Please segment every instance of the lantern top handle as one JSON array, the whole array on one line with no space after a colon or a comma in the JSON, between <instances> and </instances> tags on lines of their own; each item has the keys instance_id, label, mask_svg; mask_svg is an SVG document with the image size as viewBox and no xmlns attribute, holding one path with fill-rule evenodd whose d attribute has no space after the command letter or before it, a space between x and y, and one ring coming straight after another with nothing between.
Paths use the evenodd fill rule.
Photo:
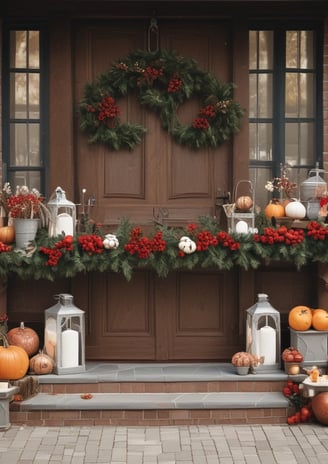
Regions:
<instances>
[{"instance_id":1,"label":"lantern top handle","mask_svg":"<svg viewBox=\"0 0 328 464\"><path fill-rule=\"evenodd\" d=\"M61 293L54 296L54 298L57 302L58 301L63 305L68 304L66 303L71 303L73 300L73 296L70 294L65 293Z\"/></svg>"}]
</instances>

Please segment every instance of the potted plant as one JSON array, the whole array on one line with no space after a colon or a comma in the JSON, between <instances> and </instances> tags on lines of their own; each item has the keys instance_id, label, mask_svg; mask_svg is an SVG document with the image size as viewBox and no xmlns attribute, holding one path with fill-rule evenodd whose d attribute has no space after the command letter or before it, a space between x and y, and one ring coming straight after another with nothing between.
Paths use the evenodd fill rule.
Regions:
<instances>
[{"instance_id":1,"label":"potted plant","mask_svg":"<svg viewBox=\"0 0 328 464\"><path fill-rule=\"evenodd\" d=\"M17 186L15 195L11 195L6 198L9 214L9 218L12 218L15 230L16 246L18 248L25 249L30 241L34 240L39 227L47 227L49 220L49 212L46 205L44 203L44 199L37 189L30 189L26 186Z\"/></svg>"},{"instance_id":2,"label":"potted plant","mask_svg":"<svg viewBox=\"0 0 328 464\"><path fill-rule=\"evenodd\" d=\"M246 352L236 352L232 357L231 361L236 370L239 375L246 375L250 372L255 373L256 368L259 364L264 362L264 357L259 357L250 353Z\"/></svg>"}]
</instances>

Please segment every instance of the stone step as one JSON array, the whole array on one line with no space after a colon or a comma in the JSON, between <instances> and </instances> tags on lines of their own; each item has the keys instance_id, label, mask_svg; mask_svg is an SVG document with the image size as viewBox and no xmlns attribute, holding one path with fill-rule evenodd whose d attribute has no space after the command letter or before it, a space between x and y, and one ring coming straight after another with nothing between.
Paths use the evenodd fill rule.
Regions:
<instances>
[{"instance_id":1,"label":"stone step","mask_svg":"<svg viewBox=\"0 0 328 464\"><path fill-rule=\"evenodd\" d=\"M284 408L288 406L288 401L280 392L250 392L246 393L242 392L200 392L198 393L121 393L117 394L113 393L79 394L61 394L53 395L42 393L23 401L19 403L21 411L32 410L112 410L123 409L127 410L150 409L225 409L258 408Z\"/></svg>"},{"instance_id":2,"label":"stone step","mask_svg":"<svg viewBox=\"0 0 328 464\"><path fill-rule=\"evenodd\" d=\"M277 424L286 423L288 412L288 400L282 395L282 390L288 378L287 374L281 370L268 371L260 370L255 374L242 376L237 374L231 365L218 363L198 364L113 364L100 362L88 364L85 372L72 375L47 375L38 377L38 392L28 398L18 398L10 404L11 422L17 425L61 426L126 425L134 426L164 425L237 424Z\"/></svg>"},{"instance_id":3,"label":"stone step","mask_svg":"<svg viewBox=\"0 0 328 464\"><path fill-rule=\"evenodd\" d=\"M40 393L24 401L12 403L10 409L11 423L16 425L41 426L145 426L199 425L222 424L285 424L288 416L288 401L281 392L195 392L193 393L128 393L110 394L106 393L96 394L50 394Z\"/></svg>"}]
</instances>

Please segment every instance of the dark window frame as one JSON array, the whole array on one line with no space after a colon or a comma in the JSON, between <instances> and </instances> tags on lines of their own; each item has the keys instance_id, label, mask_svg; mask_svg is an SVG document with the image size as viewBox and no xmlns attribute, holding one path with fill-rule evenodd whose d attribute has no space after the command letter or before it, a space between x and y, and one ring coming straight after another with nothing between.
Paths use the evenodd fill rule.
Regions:
<instances>
[{"instance_id":1,"label":"dark window frame","mask_svg":"<svg viewBox=\"0 0 328 464\"><path fill-rule=\"evenodd\" d=\"M316 126L315 135L315 149L314 160L321 168L323 164L323 104L322 100L323 90L323 43L324 39L323 30L323 22L319 21L267 21L255 21L249 24L249 31L273 30L274 34L274 41L273 66L274 70L273 81L273 125L272 148L272 161L250 160L249 163L250 168L272 168L272 176L280 176L281 170L281 166L285 164L285 143L284 130L285 122L290 118L285 118L285 72L289 69L285 67L285 35L286 31L299 30L309 30L315 32L316 54L315 58L316 68L316 77L315 81L316 95L315 111L314 118ZM315 167L311 165L295 165L295 168L307 168L309 170ZM250 122L257 121L261 121L261 118L249 118Z\"/></svg>"},{"instance_id":2,"label":"dark window frame","mask_svg":"<svg viewBox=\"0 0 328 464\"><path fill-rule=\"evenodd\" d=\"M3 52L2 75L2 140L3 168L2 177L4 182L10 181L12 172L40 172L40 189L43 194L46 194L48 185L49 147L49 52L49 41L47 28L47 24L41 21L37 22L28 21L20 22L5 22L3 25ZM10 161L10 125L11 121L10 114L10 74L11 70L10 63L10 31L23 31L34 30L38 30L40 34L40 103L40 116L38 121L40 124L40 138L39 142L40 158L40 162L39 166L11 166Z\"/></svg>"}]
</instances>

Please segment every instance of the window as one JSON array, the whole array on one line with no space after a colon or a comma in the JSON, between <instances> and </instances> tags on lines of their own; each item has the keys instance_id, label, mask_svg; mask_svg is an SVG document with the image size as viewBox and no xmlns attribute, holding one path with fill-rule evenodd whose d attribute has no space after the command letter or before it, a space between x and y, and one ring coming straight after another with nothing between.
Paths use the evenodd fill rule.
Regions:
<instances>
[{"instance_id":1,"label":"window","mask_svg":"<svg viewBox=\"0 0 328 464\"><path fill-rule=\"evenodd\" d=\"M42 192L45 192L45 173L47 120L45 116L45 85L46 73L42 50L44 42L42 30L38 27L34 28L8 27L5 31L4 43L3 90L3 148L4 170L3 174L4 180L9 181L13 189L19 185L26 185L30 188L36 188Z\"/></svg>"},{"instance_id":2,"label":"window","mask_svg":"<svg viewBox=\"0 0 328 464\"><path fill-rule=\"evenodd\" d=\"M250 178L254 184L256 202L263 207L270 199L264 187L267 181L280 175L282 167L286 167L289 180L297 183L298 189L303 180L308 177L308 171L322 164L322 36L320 28L284 27L280 25L276 28L260 29L252 28L249 33L249 128ZM299 196L298 190L295 196Z\"/></svg>"}]
</instances>

